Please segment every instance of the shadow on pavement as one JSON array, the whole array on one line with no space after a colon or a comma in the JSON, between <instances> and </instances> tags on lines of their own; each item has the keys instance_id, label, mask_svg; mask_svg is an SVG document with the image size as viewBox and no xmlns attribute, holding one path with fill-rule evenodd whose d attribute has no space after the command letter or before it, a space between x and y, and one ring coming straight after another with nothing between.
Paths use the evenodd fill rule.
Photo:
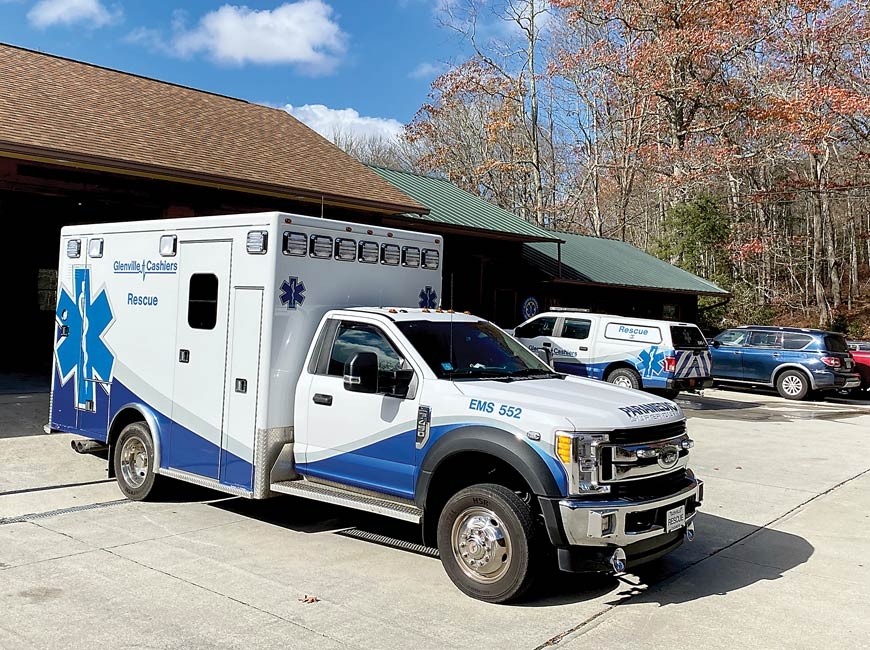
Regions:
<instances>
[{"instance_id":1,"label":"shadow on pavement","mask_svg":"<svg viewBox=\"0 0 870 650\"><path fill-rule=\"evenodd\" d=\"M518 606L541 607L587 601L612 593L614 598L607 604L616 604L630 597L637 597L636 602L657 602L662 605L684 602L735 591L761 581L780 579L784 573L806 562L815 550L803 537L698 512L696 521L699 537L659 560L630 570L633 575L617 576L605 573L571 574L559 572L553 563L544 570L532 592ZM299 532L312 533L333 533L436 558L438 550L422 546L419 526L367 513L288 496L260 501L233 498L212 502L212 506ZM730 560L736 567L706 573L701 581L687 575L683 578L677 575L726 550L731 554L739 553L744 561Z\"/></svg>"},{"instance_id":2,"label":"shadow on pavement","mask_svg":"<svg viewBox=\"0 0 870 650\"><path fill-rule=\"evenodd\" d=\"M654 602L664 606L730 593L762 581L778 580L788 571L808 561L814 552L814 547L801 536L730 520L704 513L697 513L696 526L713 532L714 537L706 539L702 557L691 558L688 553L692 547L686 544L678 551L655 562L637 568L635 574L646 587L628 584L616 594L611 604L615 604L628 597L638 596L633 602L642 603ZM690 574L683 573L688 569L716 557L732 565L724 569L720 563L707 565Z\"/></svg>"},{"instance_id":3,"label":"shadow on pavement","mask_svg":"<svg viewBox=\"0 0 870 650\"><path fill-rule=\"evenodd\" d=\"M741 410L761 407L765 403L759 402L738 401L721 398L687 394L678 397L676 401L684 410L699 411L724 411Z\"/></svg>"}]
</instances>

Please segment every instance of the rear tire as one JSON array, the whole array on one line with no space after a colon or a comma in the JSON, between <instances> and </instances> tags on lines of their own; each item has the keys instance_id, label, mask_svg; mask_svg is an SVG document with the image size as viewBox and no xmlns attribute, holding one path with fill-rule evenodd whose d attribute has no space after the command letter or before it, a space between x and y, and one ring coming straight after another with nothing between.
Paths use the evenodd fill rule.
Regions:
<instances>
[{"instance_id":1,"label":"rear tire","mask_svg":"<svg viewBox=\"0 0 870 650\"><path fill-rule=\"evenodd\" d=\"M440 558L446 572L455 585L466 594L482 601L493 603L505 603L521 597L531 586L536 574L537 563L540 558L533 555L536 551L536 532L531 507L511 490L499 484L477 484L462 490L448 500L439 517L437 537Z\"/></svg>"},{"instance_id":2,"label":"rear tire","mask_svg":"<svg viewBox=\"0 0 870 650\"><path fill-rule=\"evenodd\" d=\"M786 399L795 400L803 400L810 394L810 383L808 377L800 371L796 370L786 370L777 377L776 384L776 388L780 396Z\"/></svg>"},{"instance_id":3,"label":"rear tire","mask_svg":"<svg viewBox=\"0 0 870 650\"><path fill-rule=\"evenodd\" d=\"M606 381L615 385L621 386L626 388L639 389L642 384L640 375L633 369L624 367L620 367L611 371L606 377Z\"/></svg>"},{"instance_id":4,"label":"rear tire","mask_svg":"<svg viewBox=\"0 0 870 650\"><path fill-rule=\"evenodd\" d=\"M672 400L676 399L680 392L679 390L669 389L664 389L657 391L657 395L658 394L667 399Z\"/></svg>"},{"instance_id":5,"label":"rear tire","mask_svg":"<svg viewBox=\"0 0 870 650\"><path fill-rule=\"evenodd\" d=\"M160 478L154 471L154 450L150 430L144 422L134 422L124 427L113 447L113 468L121 492L129 499L137 501L152 500L159 494Z\"/></svg>"}]
</instances>

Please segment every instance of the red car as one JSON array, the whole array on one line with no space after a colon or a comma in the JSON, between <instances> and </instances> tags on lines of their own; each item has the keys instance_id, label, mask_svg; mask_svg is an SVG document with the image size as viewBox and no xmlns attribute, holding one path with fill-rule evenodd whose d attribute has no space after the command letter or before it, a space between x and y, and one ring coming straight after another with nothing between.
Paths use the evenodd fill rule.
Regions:
<instances>
[{"instance_id":1,"label":"red car","mask_svg":"<svg viewBox=\"0 0 870 650\"><path fill-rule=\"evenodd\" d=\"M848 346L851 354L855 362L855 371L860 373L862 380L861 386L854 391L868 391L870 388L870 342L864 341L848 341Z\"/></svg>"}]
</instances>

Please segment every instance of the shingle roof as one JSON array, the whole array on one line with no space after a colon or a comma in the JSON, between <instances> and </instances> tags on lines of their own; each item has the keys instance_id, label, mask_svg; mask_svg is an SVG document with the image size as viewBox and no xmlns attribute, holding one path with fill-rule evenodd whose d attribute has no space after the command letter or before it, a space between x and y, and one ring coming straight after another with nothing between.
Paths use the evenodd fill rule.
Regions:
<instances>
[{"instance_id":1,"label":"shingle roof","mask_svg":"<svg viewBox=\"0 0 870 650\"><path fill-rule=\"evenodd\" d=\"M284 111L12 46L0 44L0 156L32 156L42 160L65 161L138 175L147 175L285 197L314 200L393 213L426 212L425 208Z\"/></svg>"},{"instance_id":2,"label":"shingle roof","mask_svg":"<svg viewBox=\"0 0 870 650\"><path fill-rule=\"evenodd\" d=\"M424 215L408 214L403 216L411 218L460 228L464 230L470 229L502 234L526 241L558 241L560 237L558 234L542 229L512 213L502 209L479 197L463 190L446 180L407 172L372 166L373 170L397 188L429 208L429 213Z\"/></svg>"},{"instance_id":3,"label":"shingle roof","mask_svg":"<svg viewBox=\"0 0 870 650\"><path fill-rule=\"evenodd\" d=\"M596 237L553 232L565 242L561 246L561 275L563 279L596 284L647 288L691 293L701 295L730 295L727 291L710 282L648 254L622 241ZM553 277L559 277L557 245L548 243L524 244L523 256L526 261Z\"/></svg>"}]
</instances>

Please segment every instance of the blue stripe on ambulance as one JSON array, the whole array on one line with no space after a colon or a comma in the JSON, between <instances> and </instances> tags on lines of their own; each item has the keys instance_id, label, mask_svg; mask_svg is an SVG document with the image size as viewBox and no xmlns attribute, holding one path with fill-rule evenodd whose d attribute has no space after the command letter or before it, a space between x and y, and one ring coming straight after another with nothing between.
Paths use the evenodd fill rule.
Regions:
<instances>
[{"instance_id":1,"label":"blue stripe on ambulance","mask_svg":"<svg viewBox=\"0 0 870 650\"><path fill-rule=\"evenodd\" d=\"M411 429L372 444L309 463L297 463L297 469L301 474L324 479L338 481L360 488L373 490L413 500L422 459L436 441L455 429L480 425L473 423L454 423L432 426L426 446L420 450L415 450L416 429ZM553 475L562 494L567 494L567 475L561 463L538 446L526 441L545 462ZM398 450L409 451L411 460L409 464L385 461L383 457L395 457Z\"/></svg>"},{"instance_id":2,"label":"blue stripe on ambulance","mask_svg":"<svg viewBox=\"0 0 870 650\"><path fill-rule=\"evenodd\" d=\"M220 476L220 483L249 490L253 488L253 467L251 463L225 450L221 452L218 446L187 428L182 426L164 414L153 408L118 380L113 380L111 388L110 422L120 409L129 404L140 405L154 415L159 430L151 434L158 436L161 452L160 467L166 469L177 469L216 479ZM219 468L217 460L209 460L222 458Z\"/></svg>"}]
</instances>

